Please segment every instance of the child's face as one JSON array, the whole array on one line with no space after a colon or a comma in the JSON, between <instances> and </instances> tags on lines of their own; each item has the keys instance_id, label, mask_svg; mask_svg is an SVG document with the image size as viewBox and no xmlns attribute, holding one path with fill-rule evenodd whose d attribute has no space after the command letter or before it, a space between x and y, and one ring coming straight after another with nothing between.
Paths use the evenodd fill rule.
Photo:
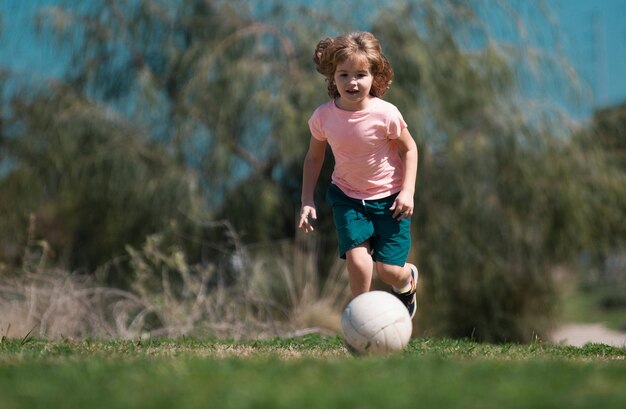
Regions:
<instances>
[{"instance_id":1,"label":"child's face","mask_svg":"<svg viewBox=\"0 0 626 409\"><path fill-rule=\"evenodd\" d=\"M340 95L338 102L338 106L343 109L350 110L357 110L364 109L367 105L369 101L369 95L373 81L373 77L370 71L370 65L367 59L362 55L355 55L338 64L334 74L334 80L338 91Z\"/></svg>"}]
</instances>

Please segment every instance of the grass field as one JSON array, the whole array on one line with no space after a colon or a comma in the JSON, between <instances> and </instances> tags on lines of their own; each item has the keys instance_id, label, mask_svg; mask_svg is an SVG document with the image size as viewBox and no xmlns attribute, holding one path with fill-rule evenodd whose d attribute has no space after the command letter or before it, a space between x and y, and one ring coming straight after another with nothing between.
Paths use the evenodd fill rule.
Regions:
<instances>
[{"instance_id":1,"label":"grass field","mask_svg":"<svg viewBox=\"0 0 626 409\"><path fill-rule=\"evenodd\" d=\"M427 339L412 341L404 353L389 357L354 357L349 354L338 337L307 336L302 338L239 342L188 339L129 341L50 341L31 339L2 339L0 346L0 408L293 408L626 408L626 349L595 345L577 348L538 343L527 345L487 345L464 341Z\"/></svg>"}]
</instances>

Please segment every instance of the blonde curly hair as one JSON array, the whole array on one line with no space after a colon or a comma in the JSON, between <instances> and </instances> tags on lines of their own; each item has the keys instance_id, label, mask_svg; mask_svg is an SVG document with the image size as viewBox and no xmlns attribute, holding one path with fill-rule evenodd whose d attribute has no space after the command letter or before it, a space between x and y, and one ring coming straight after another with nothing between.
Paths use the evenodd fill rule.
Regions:
<instances>
[{"instance_id":1,"label":"blonde curly hair","mask_svg":"<svg viewBox=\"0 0 626 409\"><path fill-rule=\"evenodd\" d=\"M334 38L325 38L318 43L315 49L313 60L314 61L318 72L325 76L327 83L328 94L330 98L336 98L340 96L334 81L334 74L338 65L354 55L360 54L366 57L370 65L370 71L373 77L373 83L369 94L376 97L382 97L390 87L393 77L393 70L387 59L382 52L380 44L373 34L366 32L354 32L341 35Z\"/></svg>"}]
</instances>

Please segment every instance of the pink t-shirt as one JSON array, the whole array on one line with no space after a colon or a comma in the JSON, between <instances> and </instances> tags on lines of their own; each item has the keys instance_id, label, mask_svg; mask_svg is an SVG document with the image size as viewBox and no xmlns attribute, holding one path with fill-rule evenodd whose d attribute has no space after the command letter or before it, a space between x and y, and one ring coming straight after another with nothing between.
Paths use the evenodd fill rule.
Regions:
<instances>
[{"instance_id":1,"label":"pink t-shirt","mask_svg":"<svg viewBox=\"0 0 626 409\"><path fill-rule=\"evenodd\" d=\"M335 165L331 180L349 197L368 200L384 198L400 191L403 180L403 165L398 154L396 140L407 125L398 109L394 105L379 98L372 98L367 109L359 111L347 111L339 109L332 100L318 107L314 112L308 122L313 137L319 140L328 142L334 155Z\"/></svg>"}]
</instances>

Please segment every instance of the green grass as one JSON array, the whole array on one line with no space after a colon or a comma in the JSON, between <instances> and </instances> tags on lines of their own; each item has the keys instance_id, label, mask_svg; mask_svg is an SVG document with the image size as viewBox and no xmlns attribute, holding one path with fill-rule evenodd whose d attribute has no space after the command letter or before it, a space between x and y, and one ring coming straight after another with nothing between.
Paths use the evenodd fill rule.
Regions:
<instances>
[{"instance_id":1,"label":"green grass","mask_svg":"<svg viewBox=\"0 0 626 409\"><path fill-rule=\"evenodd\" d=\"M3 340L0 344L0 408L311 408L622 408L626 407L626 349L595 345L578 348L538 343L527 345L487 345L464 341L427 339L412 341L404 353L389 357L353 357L343 347L340 339L309 336L296 339L238 342L188 339L135 341L87 341Z\"/></svg>"}]
</instances>

